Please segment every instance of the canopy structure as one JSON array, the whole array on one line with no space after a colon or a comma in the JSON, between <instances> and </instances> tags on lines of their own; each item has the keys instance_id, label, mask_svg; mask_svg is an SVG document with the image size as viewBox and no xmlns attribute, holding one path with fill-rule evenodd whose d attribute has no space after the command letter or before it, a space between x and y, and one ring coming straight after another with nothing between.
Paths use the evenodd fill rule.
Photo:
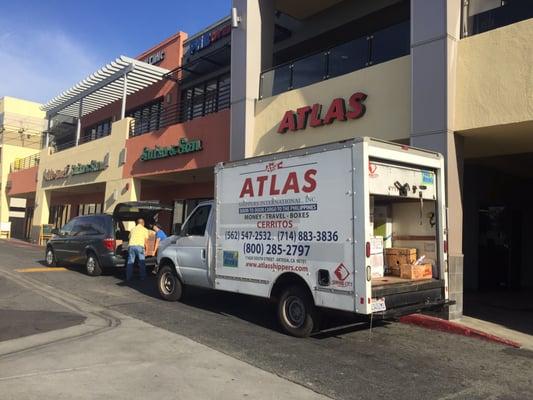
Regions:
<instances>
[{"instance_id":1,"label":"canopy structure","mask_svg":"<svg viewBox=\"0 0 533 400\"><path fill-rule=\"evenodd\" d=\"M60 94L41 107L48 119L57 114L67 115L78 119L118 100L122 100L122 106L121 119L125 116L126 97L157 82L162 80L169 70L137 60L124 56L120 57L103 67L69 89Z\"/></svg>"}]
</instances>

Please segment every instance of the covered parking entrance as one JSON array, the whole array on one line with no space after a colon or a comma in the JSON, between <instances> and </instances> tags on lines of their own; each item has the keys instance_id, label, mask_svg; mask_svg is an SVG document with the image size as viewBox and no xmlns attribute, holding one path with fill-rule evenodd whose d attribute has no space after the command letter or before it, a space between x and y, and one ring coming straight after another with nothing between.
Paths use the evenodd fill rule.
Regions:
<instances>
[{"instance_id":1,"label":"covered parking entrance","mask_svg":"<svg viewBox=\"0 0 533 400\"><path fill-rule=\"evenodd\" d=\"M493 322L533 334L533 258L530 251L533 241L533 145L531 123L478 129L465 135L465 158L463 188L463 219L464 233L463 238L464 260L464 314Z\"/></svg>"},{"instance_id":2,"label":"covered parking entrance","mask_svg":"<svg viewBox=\"0 0 533 400\"><path fill-rule=\"evenodd\" d=\"M184 222L186 218L201 201L212 199L214 196L214 171L213 167L207 167L184 171L145 176L139 179L141 191L140 200L146 200L159 201L160 203L171 206L174 211L170 214L162 213L159 216L159 223L166 232L172 232Z\"/></svg>"}]
</instances>

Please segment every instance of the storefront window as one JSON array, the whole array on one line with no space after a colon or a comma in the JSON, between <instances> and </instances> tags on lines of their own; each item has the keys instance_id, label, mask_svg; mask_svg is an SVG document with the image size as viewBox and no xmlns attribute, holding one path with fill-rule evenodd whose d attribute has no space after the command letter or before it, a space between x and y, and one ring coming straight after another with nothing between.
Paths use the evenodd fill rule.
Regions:
<instances>
[{"instance_id":1,"label":"storefront window","mask_svg":"<svg viewBox=\"0 0 533 400\"><path fill-rule=\"evenodd\" d=\"M181 95L180 122L189 120L207 115L229 107L230 103L230 78L229 73L221 76L195 85L195 86L184 89Z\"/></svg>"},{"instance_id":2,"label":"storefront window","mask_svg":"<svg viewBox=\"0 0 533 400\"><path fill-rule=\"evenodd\" d=\"M111 118L106 120L98 123L89 127L84 130L84 135L80 138L80 142L86 142L90 141L109 135L111 132Z\"/></svg>"},{"instance_id":3,"label":"storefront window","mask_svg":"<svg viewBox=\"0 0 533 400\"><path fill-rule=\"evenodd\" d=\"M161 127L161 123L163 108L163 99L159 99L155 101L144 105L127 113L127 116L134 118L134 124L131 133L132 136L136 136L157 130Z\"/></svg>"},{"instance_id":4,"label":"storefront window","mask_svg":"<svg viewBox=\"0 0 533 400\"><path fill-rule=\"evenodd\" d=\"M103 204L101 203L88 203L86 204L80 204L78 207L78 215L83 215L98 214L103 212Z\"/></svg>"}]
</instances>

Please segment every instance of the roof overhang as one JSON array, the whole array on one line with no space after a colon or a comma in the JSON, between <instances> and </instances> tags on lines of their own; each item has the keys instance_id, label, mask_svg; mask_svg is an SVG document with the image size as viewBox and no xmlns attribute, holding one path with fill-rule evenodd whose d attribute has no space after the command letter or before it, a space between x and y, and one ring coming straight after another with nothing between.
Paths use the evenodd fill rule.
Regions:
<instances>
[{"instance_id":1,"label":"roof overhang","mask_svg":"<svg viewBox=\"0 0 533 400\"><path fill-rule=\"evenodd\" d=\"M121 55L119 58L103 67L75 85L49 101L40 108L45 112L48 119L58 114L74 117L82 117L123 98L125 89L127 96L132 94L162 80L169 70Z\"/></svg>"}]
</instances>

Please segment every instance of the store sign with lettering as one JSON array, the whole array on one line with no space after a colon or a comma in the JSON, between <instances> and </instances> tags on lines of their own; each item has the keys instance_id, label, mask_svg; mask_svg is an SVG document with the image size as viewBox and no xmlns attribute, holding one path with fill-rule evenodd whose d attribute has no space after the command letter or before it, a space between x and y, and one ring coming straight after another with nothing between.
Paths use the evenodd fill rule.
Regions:
<instances>
[{"instance_id":1,"label":"store sign with lettering","mask_svg":"<svg viewBox=\"0 0 533 400\"><path fill-rule=\"evenodd\" d=\"M178 144L173 146L164 147L156 146L155 148L151 148L145 147L140 157L140 161L147 161L165 158L185 154L201 151L203 149L201 140L198 139L189 141L189 140L185 138L181 138Z\"/></svg>"},{"instance_id":2,"label":"store sign with lettering","mask_svg":"<svg viewBox=\"0 0 533 400\"><path fill-rule=\"evenodd\" d=\"M155 65L159 63L164 60L165 56L165 51L163 51L161 50L145 58L143 61L149 64Z\"/></svg>"},{"instance_id":3,"label":"store sign with lettering","mask_svg":"<svg viewBox=\"0 0 533 400\"><path fill-rule=\"evenodd\" d=\"M68 165L65 168L56 170L50 169L46 169L43 174L43 179L46 181L51 181L61 179L65 179L71 176L97 172L105 170L108 166L107 155L104 161L100 161L92 160L88 163L84 164L80 163L76 164Z\"/></svg>"},{"instance_id":4,"label":"store sign with lettering","mask_svg":"<svg viewBox=\"0 0 533 400\"><path fill-rule=\"evenodd\" d=\"M231 24L226 25L221 27L218 27L210 31L205 33L194 39L190 41L189 46L189 56L210 46L214 43L223 38L231 34Z\"/></svg>"},{"instance_id":5,"label":"store sign with lettering","mask_svg":"<svg viewBox=\"0 0 533 400\"><path fill-rule=\"evenodd\" d=\"M305 130L308 125L312 127L317 127L331 124L335 121L345 121L349 119L359 119L366 113L366 107L364 103L367 97L366 93L355 92L347 101L342 98L337 98L332 101L324 115L322 113L322 105L317 103L310 106L301 107L295 110L290 110L286 111L278 127L277 133L283 134L289 131Z\"/></svg>"}]
</instances>

